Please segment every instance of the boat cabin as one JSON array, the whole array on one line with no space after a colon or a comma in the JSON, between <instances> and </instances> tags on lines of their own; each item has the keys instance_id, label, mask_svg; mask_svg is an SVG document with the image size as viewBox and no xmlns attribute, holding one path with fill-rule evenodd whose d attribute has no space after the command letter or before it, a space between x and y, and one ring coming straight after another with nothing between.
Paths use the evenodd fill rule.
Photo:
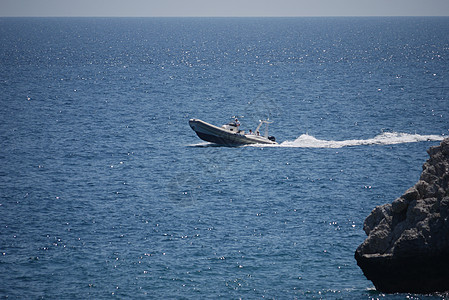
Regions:
<instances>
[{"instance_id":1,"label":"boat cabin","mask_svg":"<svg viewBox=\"0 0 449 300\"><path fill-rule=\"evenodd\" d=\"M238 124L235 122L230 122L230 123L222 125L222 128L230 131L234 133L244 133L244 131L240 130L239 127L240 124Z\"/></svg>"}]
</instances>

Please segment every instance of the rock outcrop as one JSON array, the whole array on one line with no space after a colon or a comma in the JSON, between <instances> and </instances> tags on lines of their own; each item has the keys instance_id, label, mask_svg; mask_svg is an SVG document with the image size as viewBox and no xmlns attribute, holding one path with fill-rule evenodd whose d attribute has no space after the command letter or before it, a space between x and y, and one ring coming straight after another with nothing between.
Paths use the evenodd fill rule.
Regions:
<instances>
[{"instance_id":1,"label":"rock outcrop","mask_svg":"<svg viewBox=\"0 0 449 300\"><path fill-rule=\"evenodd\" d=\"M376 207L366 219L364 223L364 230L369 237L356 249L355 257L359 266L367 278L372 281L378 291L389 293L401 292L412 293L428 293L449 291L449 138L447 138L438 146L432 147L427 151L430 157L423 166L423 171L419 181L402 195L391 203Z\"/></svg>"}]
</instances>

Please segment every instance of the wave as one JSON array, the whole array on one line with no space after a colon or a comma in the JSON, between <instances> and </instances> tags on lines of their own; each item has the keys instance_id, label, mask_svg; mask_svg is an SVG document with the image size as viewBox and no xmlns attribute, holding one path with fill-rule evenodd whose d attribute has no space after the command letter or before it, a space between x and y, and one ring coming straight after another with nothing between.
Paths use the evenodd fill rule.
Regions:
<instances>
[{"instance_id":1,"label":"wave","mask_svg":"<svg viewBox=\"0 0 449 300\"><path fill-rule=\"evenodd\" d=\"M329 140L321 140L307 134L303 134L293 141L285 141L275 146L280 147L305 148L340 148L349 146L370 145L387 145L418 142L429 141L442 141L446 136L434 135L426 135L391 132L384 132L370 139L348 140L339 141Z\"/></svg>"},{"instance_id":2,"label":"wave","mask_svg":"<svg viewBox=\"0 0 449 300\"><path fill-rule=\"evenodd\" d=\"M221 145L211 143L209 142L201 142L193 144L188 144L187 147L218 147Z\"/></svg>"}]
</instances>

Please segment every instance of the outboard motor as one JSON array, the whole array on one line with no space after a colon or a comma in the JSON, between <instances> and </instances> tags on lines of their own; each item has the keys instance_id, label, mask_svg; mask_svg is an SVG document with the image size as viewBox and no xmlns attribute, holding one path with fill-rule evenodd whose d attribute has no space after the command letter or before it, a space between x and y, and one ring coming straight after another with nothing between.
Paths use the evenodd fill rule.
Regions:
<instances>
[{"instance_id":1,"label":"outboard motor","mask_svg":"<svg viewBox=\"0 0 449 300\"><path fill-rule=\"evenodd\" d=\"M269 136L268 139L274 142L276 141L274 136Z\"/></svg>"}]
</instances>

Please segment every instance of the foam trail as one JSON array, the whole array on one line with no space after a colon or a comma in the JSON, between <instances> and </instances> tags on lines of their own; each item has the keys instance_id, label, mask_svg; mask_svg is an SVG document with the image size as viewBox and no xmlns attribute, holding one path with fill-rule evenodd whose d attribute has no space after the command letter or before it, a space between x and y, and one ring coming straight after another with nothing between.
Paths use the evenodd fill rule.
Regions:
<instances>
[{"instance_id":1,"label":"foam trail","mask_svg":"<svg viewBox=\"0 0 449 300\"><path fill-rule=\"evenodd\" d=\"M200 142L198 143L186 145L189 147L207 147L211 145L215 145L208 142Z\"/></svg>"},{"instance_id":2,"label":"foam trail","mask_svg":"<svg viewBox=\"0 0 449 300\"><path fill-rule=\"evenodd\" d=\"M345 140L341 141L327 140L320 140L307 134L302 135L293 141L283 141L278 147L307 148L340 148L349 146L370 145L387 145L416 142L429 141L441 141L446 137L437 135L424 135L403 133L391 132L384 132L374 137L374 138L362 140Z\"/></svg>"}]
</instances>

